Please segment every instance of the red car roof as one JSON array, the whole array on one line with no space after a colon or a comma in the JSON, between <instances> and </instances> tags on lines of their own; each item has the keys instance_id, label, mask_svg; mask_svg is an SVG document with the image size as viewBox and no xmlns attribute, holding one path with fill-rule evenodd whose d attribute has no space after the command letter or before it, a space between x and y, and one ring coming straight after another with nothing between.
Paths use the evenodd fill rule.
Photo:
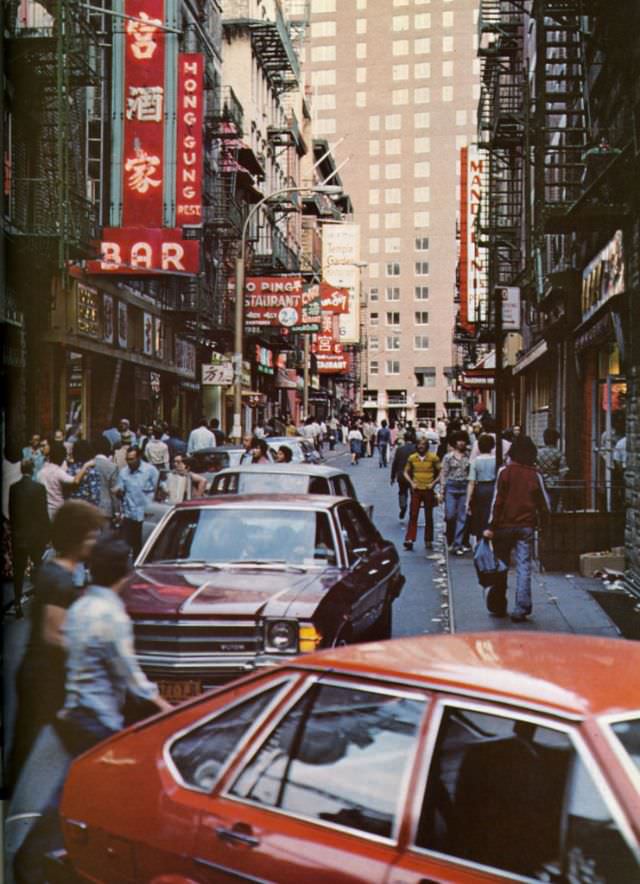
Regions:
<instances>
[{"instance_id":1,"label":"red car roof","mask_svg":"<svg viewBox=\"0 0 640 884\"><path fill-rule=\"evenodd\" d=\"M457 693L467 691L484 698L543 706L562 714L582 717L597 715L640 711L640 643L625 640L561 634L491 633L469 633L452 636L415 636L385 642L349 646L308 655L298 661L304 665L324 669L348 670L370 676L418 682Z\"/></svg>"}]
</instances>

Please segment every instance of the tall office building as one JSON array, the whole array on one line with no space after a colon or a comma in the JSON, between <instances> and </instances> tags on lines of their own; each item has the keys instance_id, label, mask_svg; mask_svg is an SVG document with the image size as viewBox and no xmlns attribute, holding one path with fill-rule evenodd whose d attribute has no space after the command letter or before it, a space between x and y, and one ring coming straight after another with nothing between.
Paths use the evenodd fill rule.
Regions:
<instances>
[{"instance_id":1,"label":"tall office building","mask_svg":"<svg viewBox=\"0 0 640 884\"><path fill-rule=\"evenodd\" d=\"M314 134L336 144L337 163L350 157L340 173L354 203L354 222L361 224L361 258L369 264L362 274L366 305L363 321L365 408L376 417L432 418L455 406L447 369L452 365L452 334L455 318L456 250L456 215L459 202L459 148L475 141L480 75L476 56L478 0L310 0L310 26L304 61L314 120Z\"/></svg>"}]
</instances>

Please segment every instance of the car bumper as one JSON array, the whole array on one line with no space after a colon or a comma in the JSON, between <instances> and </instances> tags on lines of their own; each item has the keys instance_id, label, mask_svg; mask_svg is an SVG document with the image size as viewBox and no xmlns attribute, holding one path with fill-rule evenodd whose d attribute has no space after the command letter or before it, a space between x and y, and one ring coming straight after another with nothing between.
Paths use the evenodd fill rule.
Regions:
<instances>
[{"instance_id":1,"label":"car bumper","mask_svg":"<svg viewBox=\"0 0 640 884\"><path fill-rule=\"evenodd\" d=\"M139 654L138 661L149 678L155 681L161 680L170 681L189 679L197 679L205 687L213 686L259 669L271 667L300 654L297 650L288 654L226 654L218 656L211 655Z\"/></svg>"}]
</instances>

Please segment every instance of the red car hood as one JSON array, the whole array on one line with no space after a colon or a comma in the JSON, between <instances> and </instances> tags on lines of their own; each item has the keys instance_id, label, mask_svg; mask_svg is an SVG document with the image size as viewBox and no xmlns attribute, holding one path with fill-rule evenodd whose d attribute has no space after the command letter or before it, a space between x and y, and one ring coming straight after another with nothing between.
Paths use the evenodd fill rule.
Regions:
<instances>
[{"instance_id":1,"label":"red car hood","mask_svg":"<svg viewBox=\"0 0 640 884\"><path fill-rule=\"evenodd\" d=\"M312 570L301 573L296 571L242 567L219 571L209 570L182 569L174 565L137 568L121 595L129 613L134 619L149 618L153 619L192 616L200 618L222 616L243 617L264 614L271 616L286 616L292 604L296 603L292 616L309 616L338 577L338 569Z\"/></svg>"}]
</instances>

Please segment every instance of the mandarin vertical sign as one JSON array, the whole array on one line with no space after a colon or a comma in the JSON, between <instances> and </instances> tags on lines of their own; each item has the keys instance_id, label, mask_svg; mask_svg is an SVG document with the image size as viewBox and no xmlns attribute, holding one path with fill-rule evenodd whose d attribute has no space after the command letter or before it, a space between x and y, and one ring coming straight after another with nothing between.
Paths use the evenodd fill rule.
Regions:
<instances>
[{"instance_id":1,"label":"mandarin vertical sign","mask_svg":"<svg viewBox=\"0 0 640 884\"><path fill-rule=\"evenodd\" d=\"M203 108L204 94L203 89L204 55L197 53L179 53L178 58L178 79L176 185L176 221L181 226L198 225L202 223L203 129Z\"/></svg>"},{"instance_id":2,"label":"mandarin vertical sign","mask_svg":"<svg viewBox=\"0 0 640 884\"><path fill-rule=\"evenodd\" d=\"M481 212L485 210L483 203L486 198L487 179L486 158L475 146L470 146L467 153L466 192L466 268L462 267L462 273L466 273L467 301L467 322L472 323L486 321L488 313L488 251L480 242L479 231Z\"/></svg>"},{"instance_id":3,"label":"mandarin vertical sign","mask_svg":"<svg viewBox=\"0 0 640 884\"><path fill-rule=\"evenodd\" d=\"M164 0L125 0L126 23L124 27L125 49L124 80L124 122L122 204L122 222L124 227L161 227L163 222L164 133L165 33L163 29L164 15Z\"/></svg>"}]
</instances>

